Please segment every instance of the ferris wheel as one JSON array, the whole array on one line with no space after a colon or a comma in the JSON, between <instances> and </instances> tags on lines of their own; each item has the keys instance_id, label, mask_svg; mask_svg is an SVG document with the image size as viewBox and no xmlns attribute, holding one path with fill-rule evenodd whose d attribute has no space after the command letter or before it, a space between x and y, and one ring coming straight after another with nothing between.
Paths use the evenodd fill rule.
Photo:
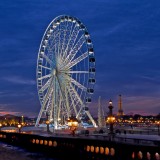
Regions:
<instances>
[{"instance_id":1,"label":"ferris wheel","mask_svg":"<svg viewBox=\"0 0 160 160\"><path fill-rule=\"evenodd\" d=\"M38 93L41 107L36 123L37 127L40 121L43 116L47 114L51 123L53 123L55 129L73 114L80 120L84 114L88 115L94 126L97 126L88 110L87 103L91 103L91 96L94 92L95 76L95 60L93 46L90 36L86 28L77 18L65 15L63 15L55 18L48 26L44 34L40 45L37 62L37 85Z\"/></svg>"}]
</instances>

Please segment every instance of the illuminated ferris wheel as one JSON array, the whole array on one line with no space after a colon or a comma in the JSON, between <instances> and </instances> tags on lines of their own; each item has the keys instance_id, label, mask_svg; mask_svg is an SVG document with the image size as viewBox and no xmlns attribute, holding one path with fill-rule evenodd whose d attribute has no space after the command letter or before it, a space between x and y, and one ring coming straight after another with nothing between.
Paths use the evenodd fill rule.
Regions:
<instances>
[{"instance_id":1,"label":"illuminated ferris wheel","mask_svg":"<svg viewBox=\"0 0 160 160\"><path fill-rule=\"evenodd\" d=\"M62 124L62 118L64 123L71 115L71 114L75 115L78 119L82 119L84 114L88 115L94 126L97 126L93 119L88 110L87 103L91 103L91 96L94 92L95 76L95 60L93 46L90 36L85 26L76 18L69 16L63 15L57 17L50 23L45 32L42 39L39 50L37 62L37 84L39 99L41 104L41 108L36 122L37 127L40 121L43 116L47 114L49 118L50 123L53 123L55 130Z\"/></svg>"}]
</instances>

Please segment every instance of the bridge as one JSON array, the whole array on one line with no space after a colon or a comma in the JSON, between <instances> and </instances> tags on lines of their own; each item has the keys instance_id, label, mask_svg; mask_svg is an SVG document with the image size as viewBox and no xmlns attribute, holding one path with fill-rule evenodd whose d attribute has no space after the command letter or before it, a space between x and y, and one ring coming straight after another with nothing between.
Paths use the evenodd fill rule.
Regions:
<instances>
[{"instance_id":1,"label":"bridge","mask_svg":"<svg viewBox=\"0 0 160 160\"><path fill-rule=\"evenodd\" d=\"M9 133L1 131L0 134L0 141L25 148L26 149L33 152L40 152L50 157L64 159L68 158L72 160L73 159L75 160L75 154L76 156L76 160L92 160L90 159L99 160L111 159L116 160L134 160L143 159L150 160L148 159L157 160L160 158L160 136L156 135L137 135L139 134L133 135L125 134L110 136L107 134L95 134L77 135L73 136L70 134L52 134L44 133L38 134L16 133Z\"/></svg>"}]
</instances>

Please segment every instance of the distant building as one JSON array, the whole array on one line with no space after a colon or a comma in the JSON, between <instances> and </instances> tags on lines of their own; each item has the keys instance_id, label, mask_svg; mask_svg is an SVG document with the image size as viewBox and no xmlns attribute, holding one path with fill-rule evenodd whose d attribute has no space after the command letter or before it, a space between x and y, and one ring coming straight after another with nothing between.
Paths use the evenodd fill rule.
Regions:
<instances>
[{"instance_id":1,"label":"distant building","mask_svg":"<svg viewBox=\"0 0 160 160\"><path fill-rule=\"evenodd\" d=\"M119 96L118 107L118 111L117 116L119 116L119 117L124 115L124 113L122 107L122 99L120 94Z\"/></svg>"}]
</instances>

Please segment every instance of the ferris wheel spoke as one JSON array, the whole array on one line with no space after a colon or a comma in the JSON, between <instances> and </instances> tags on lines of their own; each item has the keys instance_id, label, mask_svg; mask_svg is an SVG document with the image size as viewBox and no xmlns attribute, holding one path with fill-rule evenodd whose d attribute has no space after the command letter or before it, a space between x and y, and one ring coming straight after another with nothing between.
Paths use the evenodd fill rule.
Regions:
<instances>
[{"instance_id":1,"label":"ferris wheel spoke","mask_svg":"<svg viewBox=\"0 0 160 160\"><path fill-rule=\"evenodd\" d=\"M48 113L51 109L51 105L52 97L52 93L51 91L48 97L47 96L47 101L45 109L47 113L48 110Z\"/></svg>"},{"instance_id":2,"label":"ferris wheel spoke","mask_svg":"<svg viewBox=\"0 0 160 160\"><path fill-rule=\"evenodd\" d=\"M88 71L70 71L66 72L68 73L71 74L69 73L74 74L88 74L90 72Z\"/></svg>"},{"instance_id":3,"label":"ferris wheel spoke","mask_svg":"<svg viewBox=\"0 0 160 160\"><path fill-rule=\"evenodd\" d=\"M82 109L83 103L81 99L75 89L72 85L70 85L71 87L70 92L71 92L73 97L74 97L76 104L75 103L74 107L78 106L79 103L80 109L79 107L79 111L76 116L78 118L80 113Z\"/></svg>"},{"instance_id":4,"label":"ferris wheel spoke","mask_svg":"<svg viewBox=\"0 0 160 160\"><path fill-rule=\"evenodd\" d=\"M46 46L48 49L48 50L52 51L55 47L56 42L56 38L59 36L59 32L58 31L56 32L52 35L51 35L50 39L51 38L48 42Z\"/></svg>"},{"instance_id":5,"label":"ferris wheel spoke","mask_svg":"<svg viewBox=\"0 0 160 160\"><path fill-rule=\"evenodd\" d=\"M60 28L61 26L59 24L59 34L60 32L58 39L58 50L56 56L57 57L59 57L61 49L61 29Z\"/></svg>"},{"instance_id":6,"label":"ferris wheel spoke","mask_svg":"<svg viewBox=\"0 0 160 160\"><path fill-rule=\"evenodd\" d=\"M59 29L57 29L57 31L52 35L53 37L51 40L52 43L54 44L57 37L59 37Z\"/></svg>"},{"instance_id":7,"label":"ferris wheel spoke","mask_svg":"<svg viewBox=\"0 0 160 160\"><path fill-rule=\"evenodd\" d=\"M52 89L50 88L44 97L41 109L41 111L47 111L46 110L48 106L46 105L48 100L49 100L49 96L52 91ZM42 113L43 112L41 112L41 113Z\"/></svg>"},{"instance_id":8,"label":"ferris wheel spoke","mask_svg":"<svg viewBox=\"0 0 160 160\"><path fill-rule=\"evenodd\" d=\"M70 83L71 88L74 94L82 106L83 103L79 95L72 84Z\"/></svg>"},{"instance_id":9,"label":"ferris wheel spoke","mask_svg":"<svg viewBox=\"0 0 160 160\"><path fill-rule=\"evenodd\" d=\"M53 42L49 42L46 48L50 54L51 53L54 52L54 51L56 44L55 42L51 43ZM49 45L49 43L50 43L50 44Z\"/></svg>"},{"instance_id":10,"label":"ferris wheel spoke","mask_svg":"<svg viewBox=\"0 0 160 160\"><path fill-rule=\"evenodd\" d=\"M53 92L54 92L53 90L51 97L52 97L51 100L51 108L50 112L51 110L50 114L50 118L53 118L55 116L56 116L55 114L54 116L52 111L54 110L55 105L56 106L55 102L56 104L55 100ZM54 79L55 79L55 78L54 77ZM54 82L55 84L55 81ZM55 91L55 88L54 89Z\"/></svg>"},{"instance_id":11,"label":"ferris wheel spoke","mask_svg":"<svg viewBox=\"0 0 160 160\"><path fill-rule=\"evenodd\" d=\"M63 96L59 95L60 99L59 99L58 112L58 117L60 117L60 114L62 110L61 105L62 107L62 97Z\"/></svg>"},{"instance_id":12,"label":"ferris wheel spoke","mask_svg":"<svg viewBox=\"0 0 160 160\"><path fill-rule=\"evenodd\" d=\"M58 52L58 48L59 36L60 34L59 31L55 39L54 40L54 53L56 56Z\"/></svg>"},{"instance_id":13,"label":"ferris wheel spoke","mask_svg":"<svg viewBox=\"0 0 160 160\"><path fill-rule=\"evenodd\" d=\"M88 52L83 53L81 56L80 56L71 62L66 65L65 68L71 68L82 61L83 60L88 57Z\"/></svg>"},{"instance_id":14,"label":"ferris wheel spoke","mask_svg":"<svg viewBox=\"0 0 160 160\"><path fill-rule=\"evenodd\" d=\"M77 86L79 88L84 91L87 91L87 88L78 82L73 79L71 79L71 82Z\"/></svg>"},{"instance_id":15,"label":"ferris wheel spoke","mask_svg":"<svg viewBox=\"0 0 160 160\"><path fill-rule=\"evenodd\" d=\"M69 59L70 63L71 62L73 58L74 58L76 54L80 49L86 40L84 36L83 34L78 41L73 48L73 50L72 48L66 59Z\"/></svg>"},{"instance_id":16,"label":"ferris wheel spoke","mask_svg":"<svg viewBox=\"0 0 160 160\"><path fill-rule=\"evenodd\" d=\"M61 49L60 54L60 58L62 58L63 54L67 44L66 45L67 37L67 32L68 30L67 29L69 25L67 21L66 24L67 25L65 25L63 33L64 33L63 36Z\"/></svg>"},{"instance_id":17,"label":"ferris wheel spoke","mask_svg":"<svg viewBox=\"0 0 160 160\"><path fill-rule=\"evenodd\" d=\"M53 35L53 39L51 39L52 46L54 55L57 55L58 51L59 40L60 34L59 27L60 26L56 27L56 32L58 32Z\"/></svg>"},{"instance_id":18,"label":"ferris wheel spoke","mask_svg":"<svg viewBox=\"0 0 160 160\"><path fill-rule=\"evenodd\" d=\"M68 86L67 89L69 95L71 99L71 103L70 106L73 106L74 111L77 116L78 111L77 113L77 108L76 107L78 103L77 98L76 100L75 95L73 98L73 93L71 92L73 92Z\"/></svg>"},{"instance_id":19,"label":"ferris wheel spoke","mask_svg":"<svg viewBox=\"0 0 160 160\"><path fill-rule=\"evenodd\" d=\"M49 74L38 78L38 80L42 80L48 78L52 77L51 76L51 74Z\"/></svg>"},{"instance_id":20,"label":"ferris wheel spoke","mask_svg":"<svg viewBox=\"0 0 160 160\"><path fill-rule=\"evenodd\" d=\"M64 30L62 33L62 30L60 35L59 42L59 49L57 57L60 57L61 59L61 53L64 53L62 52L63 50L63 43L65 35Z\"/></svg>"},{"instance_id":21,"label":"ferris wheel spoke","mask_svg":"<svg viewBox=\"0 0 160 160\"><path fill-rule=\"evenodd\" d=\"M58 117L62 119L63 119L63 123L65 118L66 119L67 118L68 120L68 112L67 114L68 111L66 109L65 105L66 105L64 101L61 101L60 105L59 103L58 112ZM62 97L62 99L63 99L63 98Z\"/></svg>"},{"instance_id":22,"label":"ferris wheel spoke","mask_svg":"<svg viewBox=\"0 0 160 160\"><path fill-rule=\"evenodd\" d=\"M87 91L87 88L75 80L71 77L68 76L68 79L75 85L79 88L84 91Z\"/></svg>"},{"instance_id":23,"label":"ferris wheel spoke","mask_svg":"<svg viewBox=\"0 0 160 160\"><path fill-rule=\"evenodd\" d=\"M44 54L42 55L44 59L45 58L47 62L48 62L51 66L53 62L51 61L47 55Z\"/></svg>"},{"instance_id":24,"label":"ferris wheel spoke","mask_svg":"<svg viewBox=\"0 0 160 160\"><path fill-rule=\"evenodd\" d=\"M59 88L57 84L58 83L56 75L55 77L54 75L53 84L54 89L53 94L53 98L52 103L53 107L52 105L53 111L52 109L53 113L54 127L56 130L58 126L58 102L59 102L58 98L59 92Z\"/></svg>"},{"instance_id":25,"label":"ferris wheel spoke","mask_svg":"<svg viewBox=\"0 0 160 160\"><path fill-rule=\"evenodd\" d=\"M66 83L67 81L66 82L67 79L65 77L66 77L67 76L63 77L63 76L58 75L57 78L60 89L61 95L63 98L63 102L65 103L64 107L64 111L65 109L67 114L68 119L70 115L70 110L69 99L66 88L68 84ZM64 78L66 79L64 81ZM63 80L63 81L61 80L62 78Z\"/></svg>"},{"instance_id":26,"label":"ferris wheel spoke","mask_svg":"<svg viewBox=\"0 0 160 160\"><path fill-rule=\"evenodd\" d=\"M64 117L68 119L69 117L69 113L66 109L66 105L65 101L62 101L60 108L60 114L63 114L63 116L66 116Z\"/></svg>"},{"instance_id":27,"label":"ferris wheel spoke","mask_svg":"<svg viewBox=\"0 0 160 160\"><path fill-rule=\"evenodd\" d=\"M73 86L71 86L70 89L71 96L74 98L72 98L73 102L72 100L74 110L76 111L76 117L78 118L81 106L83 105L83 103L81 99ZM79 109L79 113L78 111Z\"/></svg>"},{"instance_id":28,"label":"ferris wheel spoke","mask_svg":"<svg viewBox=\"0 0 160 160\"><path fill-rule=\"evenodd\" d=\"M54 77L52 77L50 82L51 86L50 84L49 88L46 93L43 100L43 104L45 105L47 101L47 99L50 97L49 94L50 96L53 91L52 87L53 88L54 88L53 83Z\"/></svg>"},{"instance_id":29,"label":"ferris wheel spoke","mask_svg":"<svg viewBox=\"0 0 160 160\"><path fill-rule=\"evenodd\" d=\"M48 70L51 70L51 68L47 67L42 65L41 67Z\"/></svg>"},{"instance_id":30,"label":"ferris wheel spoke","mask_svg":"<svg viewBox=\"0 0 160 160\"><path fill-rule=\"evenodd\" d=\"M70 109L71 111L69 103L69 99L66 87L65 88L65 96L66 104L67 108L66 106L68 113L67 111L68 115L68 119L70 115ZM66 84L66 86L67 86L67 85Z\"/></svg>"},{"instance_id":31,"label":"ferris wheel spoke","mask_svg":"<svg viewBox=\"0 0 160 160\"><path fill-rule=\"evenodd\" d=\"M64 101L66 101L66 96L65 98L64 91L61 89L63 88L60 81L59 77L57 75L57 80L59 85L60 91ZM69 111L69 105L66 105L66 110Z\"/></svg>"},{"instance_id":32,"label":"ferris wheel spoke","mask_svg":"<svg viewBox=\"0 0 160 160\"><path fill-rule=\"evenodd\" d=\"M69 48L69 44L71 46L70 42L71 44L71 37L73 32L72 31L74 25L72 22L69 26L68 24L68 36L69 38L65 48L64 49L63 56L62 54L62 59L64 59L65 58L67 53L68 53Z\"/></svg>"},{"instance_id":33,"label":"ferris wheel spoke","mask_svg":"<svg viewBox=\"0 0 160 160\"><path fill-rule=\"evenodd\" d=\"M47 89L50 84L50 80L52 79L50 79L41 87L42 88L38 91L43 92Z\"/></svg>"},{"instance_id":34,"label":"ferris wheel spoke","mask_svg":"<svg viewBox=\"0 0 160 160\"><path fill-rule=\"evenodd\" d=\"M49 98L49 96L52 91L52 87L50 87L46 94L45 94L43 99L42 104L38 117L36 121L36 125L34 126L38 126L38 124L40 120L40 118L41 118L44 111L46 111L46 105Z\"/></svg>"},{"instance_id":35,"label":"ferris wheel spoke","mask_svg":"<svg viewBox=\"0 0 160 160\"><path fill-rule=\"evenodd\" d=\"M72 33L69 40L68 44L64 53L64 56L68 55L66 54L69 53L73 46L76 40L80 30L79 31L79 26L75 25L73 29ZM63 57L63 59L66 59L66 57Z\"/></svg>"}]
</instances>

